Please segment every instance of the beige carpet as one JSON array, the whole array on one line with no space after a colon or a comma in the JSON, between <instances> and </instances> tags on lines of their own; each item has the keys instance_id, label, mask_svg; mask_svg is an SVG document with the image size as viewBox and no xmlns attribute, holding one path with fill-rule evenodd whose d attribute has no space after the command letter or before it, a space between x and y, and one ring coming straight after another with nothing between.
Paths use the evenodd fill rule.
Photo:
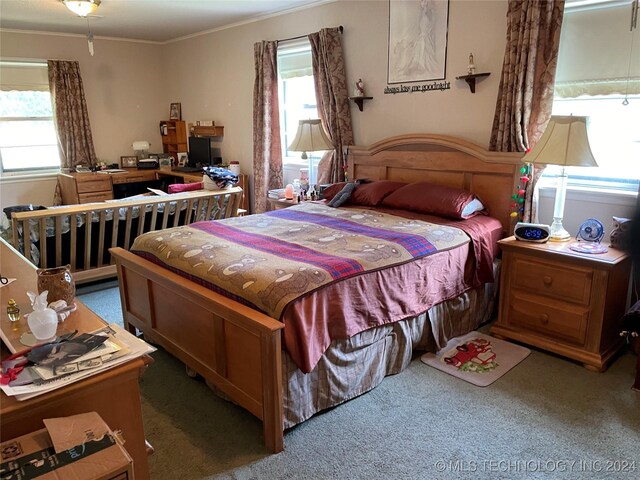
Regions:
<instances>
[{"instance_id":1,"label":"beige carpet","mask_svg":"<svg viewBox=\"0 0 640 480\"><path fill-rule=\"evenodd\" d=\"M532 352L528 349L475 331L450 340L445 347L437 353L427 353L421 356L421 361L430 366L468 382L481 387L488 386L501 377L523 360Z\"/></svg>"}]
</instances>

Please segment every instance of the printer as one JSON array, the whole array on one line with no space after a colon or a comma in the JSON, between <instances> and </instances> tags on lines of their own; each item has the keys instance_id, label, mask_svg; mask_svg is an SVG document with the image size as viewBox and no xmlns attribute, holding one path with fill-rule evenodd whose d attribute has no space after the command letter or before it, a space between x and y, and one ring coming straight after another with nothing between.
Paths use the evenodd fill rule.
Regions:
<instances>
[{"instance_id":1,"label":"printer","mask_svg":"<svg viewBox=\"0 0 640 480\"><path fill-rule=\"evenodd\" d=\"M139 159L137 162L137 168L140 169L158 169L159 167L159 162L158 158L146 158L144 159Z\"/></svg>"}]
</instances>

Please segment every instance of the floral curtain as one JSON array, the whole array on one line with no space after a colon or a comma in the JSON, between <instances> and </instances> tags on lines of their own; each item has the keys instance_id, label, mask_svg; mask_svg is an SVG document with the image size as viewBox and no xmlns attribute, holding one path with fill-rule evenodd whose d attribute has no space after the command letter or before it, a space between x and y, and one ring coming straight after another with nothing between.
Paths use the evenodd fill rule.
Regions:
<instances>
[{"instance_id":1,"label":"floral curtain","mask_svg":"<svg viewBox=\"0 0 640 480\"><path fill-rule=\"evenodd\" d=\"M48 67L49 83L58 138L58 142L61 160L61 167L66 168L73 168L80 164L91 166L96 164L96 156L93 143L91 129L78 61L68 61L48 60Z\"/></svg>"},{"instance_id":2,"label":"floral curtain","mask_svg":"<svg viewBox=\"0 0 640 480\"><path fill-rule=\"evenodd\" d=\"M564 0L509 0L507 19L507 34L504 60L489 149L494 151L523 152L532 147L542 135L551 115L560 36L564 6ZM536 208L534 198L535 187L543 169L535 169L526 186L523 221L531 221L535 218Z\"/></svg>"},{"instance_id":3,"label":"floral curtain","mask_svg":"<svg viewBox=\"0 0 640 480\"><path fill-rule=\"evenodd\" d=\"M321 161L318 168L318 183L333 183L345 180L345 169L344 154L347 146L353 144L353 134L348 95L341 38L341 32L339 28L327 28L308 35L311 45L314 80L319 116L326 131L334 146L334 150L327 152Z\"/></svg>"},{"instance_id":4,"label":"floral curtain","mask_svg":"<svg viewBox=\"0 0 640 480\"><path fill-rule=\"evenodd\" d=\"M254 44L255 77L253 103L253 144L254 156L253 163L254 185L254 213L261 213L267 210L267 202L268 190L282 187L283 181L283 173L279 118L278 95L277 50L277 41L263 41Z\"/></svg>"},{"instance_id":5,"label":"floral curtain","mask_svg":"<svg viewBox=\"0 0 640 480\"><path fill-rule=\"evenodd\" d=\"M53 108L53 113L58 140L58 146L61 162L61 168L72 169L79 165L93 166L96 162L96 156L92 138L91 129L79 65L78 61L70 61L48 60L48 67L49 85ZM54 195L54 206L62 203L60 188L58 183Z\"/></svg>"}]
</instances>

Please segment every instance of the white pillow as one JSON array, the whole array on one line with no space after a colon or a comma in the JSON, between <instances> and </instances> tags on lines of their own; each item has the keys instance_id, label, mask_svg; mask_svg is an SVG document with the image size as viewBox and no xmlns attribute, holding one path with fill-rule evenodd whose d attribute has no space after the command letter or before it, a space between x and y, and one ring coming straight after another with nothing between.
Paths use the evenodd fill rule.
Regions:
<instances>
[{"instance_id":1,"label":"white pillow","mask_svg":"<svg viewBox=\"0 0 640 480\"><path fill-rule=\"evenodd\" d=\"M463 218L465 218L479 211L484 210L484 206L478 198L475 198L464 206L461 214Z\"/></svg>"}]
</instances>

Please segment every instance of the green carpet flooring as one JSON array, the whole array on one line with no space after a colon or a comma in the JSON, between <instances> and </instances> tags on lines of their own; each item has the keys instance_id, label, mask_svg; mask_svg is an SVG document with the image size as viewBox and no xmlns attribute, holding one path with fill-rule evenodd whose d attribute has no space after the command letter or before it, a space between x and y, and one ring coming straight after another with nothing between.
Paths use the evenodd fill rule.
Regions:
<instances>
[{"instance_id":1,"label":"green carpet flooring","mask_svg":"<svg viewBox=\"0 0 640 480\"><path fill-rule=\"evenodd\" d=\"M153 479L476 479L640 479L640 393L631 390L636 356L625 350L605 373L595 373L564 359L534 349L529 357L489 387L479 388L429 367L416 358L405 372L388 378L373 391L316 416L285 433L285 452L270 456L262 444L262 424L245 410L216 397L201 380L186 377L183 365L161 349L153 354L155 362L147 369L141 384L143 413L146 437L156 450L149 460ZM79 298L109 322L122 322L117 288L87 292L80 289Z\"/></svg>"}]
</instances>

